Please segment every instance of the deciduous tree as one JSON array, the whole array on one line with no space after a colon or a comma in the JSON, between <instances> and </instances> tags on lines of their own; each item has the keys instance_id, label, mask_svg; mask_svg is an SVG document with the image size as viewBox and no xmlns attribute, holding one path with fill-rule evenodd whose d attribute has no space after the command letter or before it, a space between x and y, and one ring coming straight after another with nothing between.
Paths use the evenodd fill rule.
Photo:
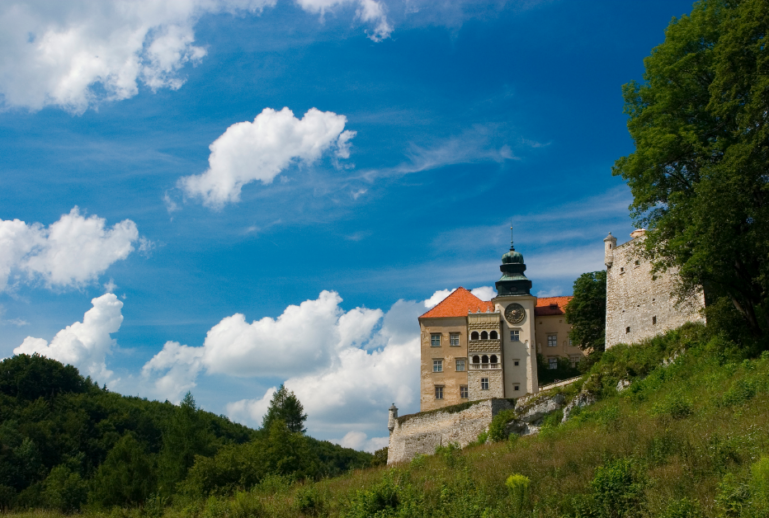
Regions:
<instances>
[{"instance_id":1,"label":"deciduous tree","mask_svg":"<svg viewBox=\"0 0 769 518\"><path fill-rule=\"evenodd\" d=\"M606 297L606 270L582 274L574 283L572 299L567 306L565 312L566 321L572 326L569 336L573 343L584 349L591 349L597 351L605 350Z\"/></svg>"}]
</instances>

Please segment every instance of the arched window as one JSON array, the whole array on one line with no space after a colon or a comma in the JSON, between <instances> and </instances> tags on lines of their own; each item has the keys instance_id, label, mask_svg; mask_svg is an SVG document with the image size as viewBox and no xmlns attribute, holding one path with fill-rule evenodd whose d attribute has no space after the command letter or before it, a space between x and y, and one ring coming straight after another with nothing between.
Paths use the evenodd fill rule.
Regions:
<instances>
[{"instance_id":1,"label":"arched window","mask_svg":"<svg viewBox=\"0 0 769 518\"><path fill-rule=\"evenodd\" d=\"M480 359L479 356L476 355L475 357L474 355L472 359L474 364L476 364L480 363Z\"/></svg>"},{"instance_id":2,"label":"arched window","mask_svg":"<svg viewBox=\"0 0 769 518\"><path fill-rule=\"evenodd\" d=\"M481 361L484 365L485 364L489 363L489 359L487 355L483 355Z\"/></svg>"},{"instance_id":3,"label":"arched window","mask_svg":"<svg viewBox=\"0 0 769 518\"><path fill-rule=\"evenodd\" d=\"M488 333L486 331L482 331L480 336L482 340L487 340L488 338Z\"/></svg>"},{"instance_id":4,"label":"arched window","mask_svg":"<svg viewBox=\"0 0 769 518\"><path fill-rule=\"evenodd\" d=\"M479 339L479 335L477 331L475 331L471 333L471 340L477 340Z\"/></svg>"},{"instance_id":5,"label":"arched window","mask_svg":"<svg viewBox=\"0 0 769 518\"><path fill-rule=\"evenodd\" d=\"M490 339L494 340L498 339L498 333L495 331L491 331L489 337Z\"/></svg>"},{"instance_id":6,"label":"arched window","mask_svg":"<svg viewBox=\"0 0 769 518\"><path fill-rule=\"evenodd\" d=\"M498 363L497 356L495 355L491 355L490 359L490 363L494 364Z\"/></svg>"}]
</instances>

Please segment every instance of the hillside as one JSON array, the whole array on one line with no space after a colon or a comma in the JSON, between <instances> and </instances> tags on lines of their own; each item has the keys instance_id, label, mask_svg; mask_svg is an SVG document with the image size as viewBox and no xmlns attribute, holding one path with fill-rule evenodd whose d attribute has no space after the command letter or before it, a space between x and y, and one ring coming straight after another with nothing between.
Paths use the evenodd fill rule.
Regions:
<instances>
[{"instance_id":1,"label":"hillside","mask_svg":"<svg viewBox=\"0 0 769 518\"><path fill-rule=\"evenodd\" d=\"M268 430L254 430L197 408L190 394L180 406L112 393L80 375L76 368L39 356L18 355L0 362L0 509L48 508L72 512L87 506L91 509L107 509L113 506L142 507L149 500L176 501L184 491L225 491L230 484L257 483L267 476L277 474L301 479L340 475L355 467L370 466L373 456L288 432L282 421ZM235 456L241 464L234 481L227 478L227 458ZM244 461L250 478L244 479Z\"/></svg>"}]
</instances>

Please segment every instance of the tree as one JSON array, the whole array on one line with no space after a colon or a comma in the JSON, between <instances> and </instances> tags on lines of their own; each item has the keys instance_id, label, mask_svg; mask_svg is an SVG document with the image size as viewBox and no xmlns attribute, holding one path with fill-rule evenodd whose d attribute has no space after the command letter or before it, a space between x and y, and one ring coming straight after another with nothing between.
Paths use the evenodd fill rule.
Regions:
<instances>
[{"instance_id":1,"label":"tree","mask_svg":"<svg viewBox=\"0 0 769 518\"><path fill-rule=\"evenodd\" d=\"M263 419L262 426L263 430L270 430L273 422L277 420L281 420L285 422L286 427L293 433L305 433L304 423L307 419L307 415L303 413L303 406L293 392L286 389L282 384L272 397L268 410Z\"/></svg>"},{"instance_id":2,"label":"tree","mask_svg":"<svg viewBox=\"0 0 769 518\"><path fill-rule=\"evenodd\" d=\"M150 494L154 492L156 484L156 476L153 456L147 454L145 447L129 432L122 437L108 454L105 460L99 467L94 477L90 497L92 501L106 507L116 506L135 506L143 504Z\"/></svg>"},{"instance_id":3,"label":"tree","mask_svg":"<svg viewBox=\"0 0 769 518\"><path fill-rule=\"evenodd\" d=\"M637 150L615 162L613 173L626 179L633 195L632 215L637 226L648 228L644 252L652 261L655 272L676 269L680 275L679 297L685 297L704 287L708 302L726 297L737 310L754 337L760 337L769 324L766 302L769 291L769 170L769 76L766 71L769 60L769 49L766 45L769 27L769 4L764 0L703 0L695 4L691 14L671 21L664 40L645 61L644 83L631 82L623 87L628 126Z\"/></svg>"},{"instance_id":4,"label":"tree","mask_svg":"<svg viewBox=\"0 0 769 518\"><path fill-rule=\"evenodd\" d=\"M595 272L582 274L574 283L572 299L566 307L565 314L567 323L572 326L569 336L573 343L583 349L591 349L595 351L602 351L605 347L606 299L606 271L597 271Z\"/></svg>"}]
</instances>

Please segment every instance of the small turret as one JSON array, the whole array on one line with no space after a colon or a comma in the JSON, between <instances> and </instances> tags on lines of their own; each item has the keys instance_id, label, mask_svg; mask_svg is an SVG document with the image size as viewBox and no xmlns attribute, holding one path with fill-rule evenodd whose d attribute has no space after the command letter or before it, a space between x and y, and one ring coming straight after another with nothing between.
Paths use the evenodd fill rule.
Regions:
<instances>
[{"instance_id":1,"label":"small turret","mask_svg":"<svg viewBox=\"0 0 769 518\"><path fill-rule=\"evenodd\" d=\"M613 262L614 248L616 248L617 239L609 232L608 236L604 239L605 247L605 265L609 268L612 266Z\"/></svg>"},{"instance_id":2,"label":"small turret","mask_svg":"<svg viewBox=\"0 0 769 518\"><path fill-rule=\"evenodd\" d=\"M388 428L391 434L395 428L395 424L398 417L398 409L393 402L393 404L389 409Z\"/></svg>"}]
</instances>

